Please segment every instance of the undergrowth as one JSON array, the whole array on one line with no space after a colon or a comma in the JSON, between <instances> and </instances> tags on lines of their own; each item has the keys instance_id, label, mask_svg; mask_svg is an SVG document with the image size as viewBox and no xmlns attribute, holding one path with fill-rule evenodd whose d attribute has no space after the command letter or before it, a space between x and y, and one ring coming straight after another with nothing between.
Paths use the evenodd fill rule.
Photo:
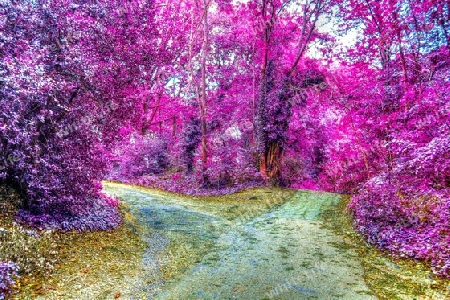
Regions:
<instances>
[{"instance_id":1,"label":"undergrowth","mask_svg":"<svg viewBox=\"0 0 450 300\"><path fill-rule=\"evenodd\" d=\"M124 223L113 231L95 231L80 233L73 231L64 233L52 230L45 230L41 231L25 227L14 222L14 216L20 203L20 197L13 191L2 186L0 192L0 206L1 210L0 219L0 261L15 263L19 268L19 274L14 285L11 298L16 299L28 299L40 296L47 299L48 292L59 297L70 296L75 284L88 284L94 287L101 279L103 284L108 283L111 295L118 295L120 286L118 284L130 271L139 267L140 259L144 252L146 245L142 238L140 226L135 218L129 213L129 207L121 202L120 209Z\"/></svg>"},{"instance_id":2,"label":"undergrowth","mask_svg":"<svg viewBox=\"0 0 450 300\"><path fill-rule=\"evenodd\" d=\"M343 200L336 207L325 212L323 216L325 220L325 227L334 231L344 236L343 242L340 247L352 248L356 250L361 259L365 280L370 289L381 299L448 299L450 296L450 280L435 276L432 272L430 265L410 259L399 259L366 243L361 235L356 232L353 227L351 214L347 207L351 198L347 196L343 196Z\"/></svg>"}]
</instances>

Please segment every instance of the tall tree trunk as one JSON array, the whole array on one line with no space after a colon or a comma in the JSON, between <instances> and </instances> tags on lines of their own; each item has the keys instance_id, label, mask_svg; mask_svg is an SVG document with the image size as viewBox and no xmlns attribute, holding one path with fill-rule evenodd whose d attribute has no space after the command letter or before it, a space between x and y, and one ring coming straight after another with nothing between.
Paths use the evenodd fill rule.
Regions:
<instances>
[{"instance_id":1,"label":"tall tree trunk","mask_svg":"<svg viewBox=\"0 0 450 300\"><path fill-rule=\"evenodd\" d=\"M266 94L266 77L265 73L267 72L263 69L264 74L261 79L260 94L258 106L256 116L256 136L257 150L259 154L259 168L260 172L264 178L267 177L266 166L266 158L265 156L267 135L265 131L265 126L267 125L265 113L266 101L267 103Z\"/></svg>"},{"instance_id":2,"label":"tall tree trunk","mask_svg":"<svg viewBox=\"0 0 450 300\"><path fill-rule=\"evenodd\" d=\"M202 157L202 162L203 180L205 185L209 184L209 179L207 174L208 162L207 139L207 133L206 110L206 100L207 96L206 91L206 65L207 55L209 43L209 29L208 18L209 0L204 0L203 29L203 40L201 62L201 95L199 103L202 139L201 137Z\"/></svg>"},{"instance_id":3,"label":"tall tree trunk","mask_svg":"<svg viewBox=\"0 0 450 300\"><path fill-rule=\"evenodd\" d=\"M272 184L275 185L279 185L281 182L282 177L281 179L282 173L281 174L282 151L282 147L281 147L279 142L271 142L266 153L266 162L267 162L266 166L267 174L270 179Z\"/></svg>"},{"instance_id":4,"label":"tall tree trunk","mask_svg":"<svg viewBox=\"0 0 450 300\"><path fill-rule=\"evenodd\" d=\"M277 185L281 183L282 179L282 172L281 167L284 145L287 131L289 127L289 122L291 111L291 102L292 94L290 87L291 78L295 71L301 59L307 51L307 47L312 38L319 16L324 10L325 4L328 2L319 0L312 3L308 1L303 5L303 21L295 58L291 67L284 75L282 89L275 95L271 95L276 98L277 104L276 110L272 111L272 115L267 115L268 107L269 93L273 93L274 64L271 60L269 51L271 44L271 36L276 20L277 14L281 12L281 8L273 1L269 0L262 0L262 8L261 12L264 29L264 47L263 60L261 68L260 89L255 118L255 133L257 150L259 155L259 168L260 172L265 179L269 179L272 183ZM267 124L272 126L270 138L269 138Z\"/></svg>"},{"instance_id":5,"label":"tall tree trunk","mask_svg":"<svg viewBox=\"0 0 450 300\"><path fill-rule=\"evenodd\" d=\"M189 57L188 66L190 77L189 81L190 85L193 85L199 110L201 138L201 148L202 168L204 185L209 185L209 179L207 175L208 162L207 139L207 123L206 119L207 111L207 94L206 90L207 88L206 75L207 59L209 44L209 35L208 12L211 0L200 0L195 1L197 9L202 5L202 15L199 24L195 26L194 17L194 10L191 11L191 20L192 18L189 46ZM201 78L199 83L194 77L193 59L194 55L193 52L194 34L200 25L202 25L202 34L203 32L202 47L200 61L200 66Z\"/></svg>"},{"instance_id":6,"label":"tall tree trunk","mask_svg":"<svg viewBox=\"0 0 450 300\"><path fill-rule=\"evenodd\" d=\"M264 61L261 71L260 88L258 103L256 110L255 121L255 134L257 151L259 155L259 170L261 174L264 178L268 178L267 169L266 157L267 149L267 137L266 128L268 119L266 113L267 100L268 88L267 80L268 78L267 61Z\"/></svg>"},{"instance_id":7,"label":"tall tree trunk","mask_svg":"<svg viewBox=\"0 0 450 300\"><path fill-rule=\"evenodd\" d=\"M268 150L266 128L268 119L266 114L267 98L270 87L268 83L269 77L273 76L269 64L269 50L270 38L275 15L272 13L270 20L266 20L266 17L268 9L268 0L263 0L262 7L262 11L264 30L264 46L263 61L261 67L259 94L258 102L256 106L255 122L254 127L256 146L259 158L259 170L263 178L267 179L269 174L267 172L267 148Z\"/></svg>"}]
</instances>

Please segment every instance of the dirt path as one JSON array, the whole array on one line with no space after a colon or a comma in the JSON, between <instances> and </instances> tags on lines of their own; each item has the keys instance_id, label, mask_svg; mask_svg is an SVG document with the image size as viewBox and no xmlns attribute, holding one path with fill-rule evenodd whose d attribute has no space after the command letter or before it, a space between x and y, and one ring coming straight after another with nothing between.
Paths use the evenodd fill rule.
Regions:
<instances>
[{"instance_id":1,"label":"dirt path","mask_svg":"<svg viewBox=\"0 0 450 300\"><path fill-rule=\"evenodd\" d=\"M130 280L135 286L122 294L126 298L187 299L369 299L374 298L373 294L364 283L362 271L358 257L352 250L342 246L343 237L324 227L321 213L332 208L340 202L340 196L332 194L300 191L284 203L257 215L248 212L235 218L224 218L223 211L215 210L215 203L199 203L192 199L180 197L172 197L159 193L124 185L108 183L104 186L107 192L118 196L128 203L140 220L148 226L149 232L147 238L149 245L143 265L146 275L145 281L135 278Z\"/></svg>"}]
</instances>

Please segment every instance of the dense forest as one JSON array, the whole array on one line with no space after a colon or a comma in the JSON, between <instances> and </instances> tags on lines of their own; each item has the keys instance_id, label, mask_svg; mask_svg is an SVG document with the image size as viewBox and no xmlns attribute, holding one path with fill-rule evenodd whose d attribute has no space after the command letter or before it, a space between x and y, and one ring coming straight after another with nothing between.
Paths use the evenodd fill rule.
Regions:
<instances>
[{"instance_id":1,"label":"dense forest","mask_svg":"<svg viewBox=\"0 0 450 300\"><path fill-rule=\"evenodd\" d=\"M371 244L401 257L409 257L429 262L435 274L450 277L450 2L443 0L254 0L242 1L220 0L0 0L0 184L15 189L24 200L16 217L17 222L41 229L48 228L80 231L113 229L121 223L117 200L102 194L102 180L120 181L190 195L223 195L247 188L266 185L319 190L351 195L350 209L354 217L354 226ZM9 275L14 273L14 264L0 261L0 293L7 288Z\"/></svg>"}]
</instances>

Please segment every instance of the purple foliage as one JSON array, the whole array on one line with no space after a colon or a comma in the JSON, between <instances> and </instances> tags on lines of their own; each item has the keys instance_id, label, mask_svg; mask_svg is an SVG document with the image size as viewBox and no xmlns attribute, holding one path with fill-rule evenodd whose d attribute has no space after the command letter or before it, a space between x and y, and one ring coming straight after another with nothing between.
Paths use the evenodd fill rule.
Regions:
<instances>
[{"instance_id":1,"label":"purple foliage","mask_svg":"<svg viewBox=\"0 0 450 300\"><path fill-rule=\"evenodd\" d=\"M128 142L124 141L115 156L116 156L114 167L109 177L117 180L125 180L138 177L163 173L170 165L170 161L168 153L168 144L166 139L154 136L142 136L137 134L131 136Z\"/></svg>"},{"instance_id":2,"label":"purple foliage","mask_svg":"<svg viewBox=\"0 0 450 300\"><path fill-rule=\"evenodd\" d=\"M186 195L197 196L215 196L231 194L245 189L263 186L264 184L260 176L254 176L253 180L249 180L231 185L223 185L219 184L215 186L213 181L208 189L203 186L202 174L187 176L180 173L176 173L174 174L163 178L155 176L146 176L128 181L130 183L143 186Z\"/></svg>"},{"instance_id":3,"label":"purple foliage","mask_svg":"<svg viewBox=\"0 0 450 300\"><path fill-rule=\"evenodd\" d=\"M387 161L383 171L372 177L363 184L358 194L353 197L350 207L354 214L356 227L371 243L400 257L409 257L426 261L430 263L435 274L450 276L450 133L450 98L442 92L448 89L448 85L443 87L441 81L422 82L420 99L414 93L414 87L406 91L400 99L400 103L408 104L409 109L391 112L387 121L392 130L386 143L391 159ZM444 72L448 77L449 70Z\"/></svg>"},{"instance_id":4,"label":"purple foliage","mask_svg":"<svg viewBox=\"0 0 450 300\"><path fill-rule=\"evenodd\" d=\"M434 272L439 275L450 276L450 225L448 221L450 214L450 194L448 190L433 193L424 191L420 193L416 190L414 194L404 194L400 191L396 192L398 186L386 184L386 178L376 177L366 183L360 193L353 197L349 207L354 213L356 228L367 238L369 242L400 257L409 257L430 262Z\"/></svg>"},{"instance_id":5,"label":"purple foliage","mask_svg":"<svg viewBox=\"0 0 450 300\"><path fill-rule=\"evenodd\" d=\"M0 262L0 299L4 299L10 292L11 286L15 283L14 279L18 274L19 268L12 262Z\"/></svg>"},{"instance_id":6,"label":"purple foliage","mask_svg":"<svg viewBox=\"0 0 450 300\"><path fill-rule=\"evenodd\" d=\"M153 37L151 26L141 28L142 22L152 23L151 2L134 7L131 15L124 15L121 1L99 1L80 4L70 1L39 0L35 1L0 2L1 79L0 84L0 153L3 158L0 162L0 181L18 189L24 197L23 209L18 216L18 220L35 226L78 230L113 228L121 222L116 205L107 204L108 200L100 193L101 187L98 183L104 175L109 158L107 145L116 138L115 133L119 130L124 119L128 122L137 122L140 117L138 110L128 105L129 92L135 90L134 81L145 80L136 74L151 65L141 52L145 48L145 56L149 53L147 47ZM137 34L148 39L146 47L135 47ZM129 47L131 53L116 53L116 49ZM123 39L125 30L129 39ZM116 67L119 60L121 68Z\"/></svg>"},{"instance_id":7,"label":"purple foliage","mask_svg":"<svg viewBox=\"0 0 450 300\"><path fill-rule=\"evenodd\" d=\"M107 230L112 229L120 225L122 221L121 216L117 208L119 202L100 194L96 197L91 199L91 201L86 199L82 204L74 205L74 203L69 203L72 210L71 214L64 213L64 209L56 210L51 213L42 213L38 215L34 214L27 210L20 210L16 218L21 223L33 226L39 229L55 229L63 231L69 231L74 230L78 231Z\"/></svg>"},{"instance_id":8,"label":"purple foliage","mask_svg":"<svg viewBox=\"0 0 450 300\"><path fill-rule=\"evenodd\" d=\"M188 195L218 195L271 182L298 188L324 189L354 195L350 206L355 217L355 225L370 242L395 254L429 261L437 274L450 276L449 231L450 146L450 59L449 8L445 1L370 0L366 1L313 1L293 7L296 1L251 1L247 3L146 0L132 1L17 0L0 2L0 183L14 187L25 197L23 208L17 216L18 221L42 228L89 230L112 228L120 224L117 202L102 195L99 182L114 162L111 178ZM332 44L336 37L318 31L317 21L337 13L340 31L362 31L353 46L344 51ZM313 48L322 54L322 60L307 57ZM121 141L130 132L135 133L130 141Z\"/></svg>"}]
</instances>

